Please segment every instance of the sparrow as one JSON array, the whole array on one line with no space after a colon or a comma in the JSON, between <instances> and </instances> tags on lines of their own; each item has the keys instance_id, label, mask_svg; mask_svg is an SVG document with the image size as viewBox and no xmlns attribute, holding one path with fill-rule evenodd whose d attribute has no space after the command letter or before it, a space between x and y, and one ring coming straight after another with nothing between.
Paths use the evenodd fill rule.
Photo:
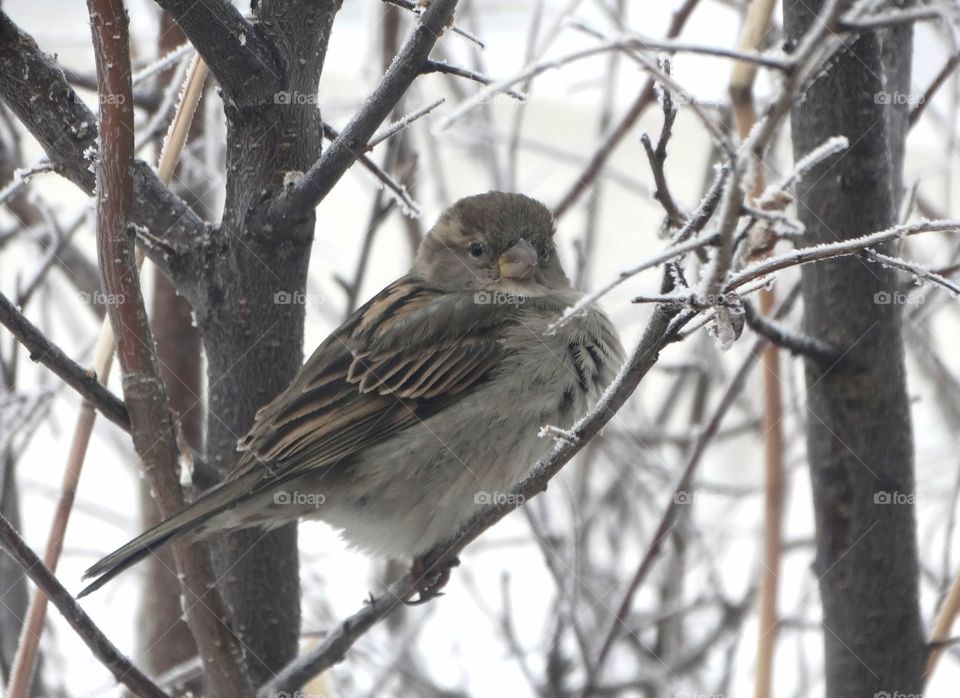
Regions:
<instances>
[{"instance_id":1,"label":"sparrow","mask_svg":"<svg viewBox=\"0 0 960 698\"><path fill-rule=\"evenodd\" d=\"M484 506L506 496L553 444L537 435L543 425L571 427L616 376L624 355L615 327L601 309L591 306L552 333L547 327L582 296L571 285L556 254L554 217L542 203L518 193L490 192L459 200L443 213L421 243L410 272L387 286L353 314L319 346L286 389L258 412L251 430L239 440L236 466L221 482L198 496L190 505L97 562L83 576L95 579L80 594L88 594L171 540L193 542L221 532L248 527L274 528L302 518L317 518L338 529L349 544L373 556L415 560L452 535Z\"/></svg>"}]
</instances>

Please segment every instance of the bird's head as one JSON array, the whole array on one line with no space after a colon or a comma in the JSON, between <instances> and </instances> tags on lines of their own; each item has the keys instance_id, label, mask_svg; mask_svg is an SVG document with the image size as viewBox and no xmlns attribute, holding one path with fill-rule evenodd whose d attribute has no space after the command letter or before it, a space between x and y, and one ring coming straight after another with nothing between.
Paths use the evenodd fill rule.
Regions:
<instances>
[{"instance_id":1,"label":"bird's head","mask_svg":"<svg viewBox=\"0 0 960 698\"><path fill-rule=\"evenodd\" d=\"M448 290L498 292L539 297L549 291L569 288L569 282L558 259L553 239L555 228L553 216L543 204L519 193L489 192L459 200L442 214L420 246L414 266L414 274L440 288Z\"/></svg>"}]
</instances>

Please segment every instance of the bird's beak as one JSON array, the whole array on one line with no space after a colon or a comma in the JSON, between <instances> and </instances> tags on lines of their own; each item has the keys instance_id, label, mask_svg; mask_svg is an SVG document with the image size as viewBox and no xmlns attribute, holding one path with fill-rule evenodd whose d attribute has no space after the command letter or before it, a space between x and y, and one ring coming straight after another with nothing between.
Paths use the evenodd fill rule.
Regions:
<instances>
[{"instance_id":1,"label":"bird's beak","mask_svg":"<svg viewBox=\"0 0 960 698\"><path fill-rule=\"evenodd\" d=\"M536 249L522 238L498 258L498 265L501 277L516 280L526 279L532 276L536 268L538 257Z\"/></svg>"}]
</instances>

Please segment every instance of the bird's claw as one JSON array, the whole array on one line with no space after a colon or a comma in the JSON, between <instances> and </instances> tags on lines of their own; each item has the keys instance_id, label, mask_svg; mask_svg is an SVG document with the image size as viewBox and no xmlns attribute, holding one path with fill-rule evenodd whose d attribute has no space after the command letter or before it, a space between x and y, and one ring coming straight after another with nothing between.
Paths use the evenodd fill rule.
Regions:
<instances>
[{"instance_id":1,"label":"bird's claw","mask_svg":"<svg viewBox=\"0 0 960 698\"><path fill-rule=\"evenodd\" d=\"M435 565L428 565L422 556L415 559L411 566L410 575L414 581L415 587L409 596L403 600L404 605L415 606L421 605L433 599L445 595L441 590L450 579L452 568L459 565L459 559L455 558L445 563L438 569L434 569ZM413 599L414 593L418 595Z\"/></svg>"}]
</instances>

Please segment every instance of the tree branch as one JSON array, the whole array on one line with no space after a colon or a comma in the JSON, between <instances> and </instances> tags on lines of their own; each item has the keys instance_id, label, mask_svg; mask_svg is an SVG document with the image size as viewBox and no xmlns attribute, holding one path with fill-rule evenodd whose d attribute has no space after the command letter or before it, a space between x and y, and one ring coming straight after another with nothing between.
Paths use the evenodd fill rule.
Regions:
<instances>
[{"instance_id":1,"label":"tree branch","mask_svg":"<svg viewBox=\"0 0 960 698\"><path fill-rule=\"evenodd\" d=\"M452 19L457 0L434 0L423 13L417 26L408 38L380 83L358 112L301 180L287 193L276 201L268 214L275 224L285 221L289 216L298 216L317 205L334 186L345 172L362 154L367 143L418 75L432 48Z\"/></svg>"},{"instance_id":2,"label":"tree branch","mask_svg":"<svg viewBox=\"0 0 960 698\"><path fill-rule=\"evenodd\" d=\"M100 662L111 672L118 682L129 688L134 694L143 698L168 698L166 694L128 660L101 631L57 579L15 531L7 519L0 514L0 547L13 558L34 583L53 603Z\"/></svg>"},{"instance_id":3,"label":"tree branch","mask_svg":"<svg viewBox=\"0 0 960 698\"><path fill-rule=\"evenodd\" d=\"M122 0L87 0L93 33L101 107L100 114L101 151L97 164L97 251L105 292L122 301L108 306L131 422L134 445L156 494L158 507L165 519L184 507L184 499L179 480L179 454L175 430L140 287L129 223L136 201L131 177L134 148L128 25ZM182 581L187 620L198 644L215 696L248 695L250 686L242 667L242 653L236 639L224 620L229 614L216 588L216 580L204 546L179 544L173 550Z\"/></svg>"},{"instance_id":4,"label":"tree branch","mask_svg":"<svg viewBox=\"0 0 960 698\"><path fill-rule=\"evenodd\" d=\"M255 25L250 22L227 0L156 0L157 4L170 14L202 56L224 90L224 98L238 105L249 105L263 101L281 89L283 72L279 64L279 55L269 38Z\"/></svg>"},{"instance_id":5,"label":"tree branch","mask_svg":"<svg viewBox=\"0 0 960 698\"><path fill-rule=\"evenodd\" d=\"M128 412L123 402L99 382L96 376L86 370L69 357L24 316L17 309L4 295L0 293L0 321L23 346L29 350L31 359L47 367L94 406L108 419L127 431L131 430Z\"/></svg>"},{"instance_id":6,"label":"tree branch","mask_svg":"<svg viewBox=\"0 0 960 698\"><path fill-rule=\"evenodd\" d=\"M38 140L58 171L87 193L92 195L95 181L91 164L97 145L96 117L81 101L54 61L40 50L33 38L15 25L5 12L0 9L0 97ZM175 274L187 260L194 240L204 232L204 224L182 201L161 184L149 166L141 161L133 163L134 194L136 199L132 221L143 228L152 230L153 241L147 246L148 254L154 262Z\"/></svg>"}]
</instances>

